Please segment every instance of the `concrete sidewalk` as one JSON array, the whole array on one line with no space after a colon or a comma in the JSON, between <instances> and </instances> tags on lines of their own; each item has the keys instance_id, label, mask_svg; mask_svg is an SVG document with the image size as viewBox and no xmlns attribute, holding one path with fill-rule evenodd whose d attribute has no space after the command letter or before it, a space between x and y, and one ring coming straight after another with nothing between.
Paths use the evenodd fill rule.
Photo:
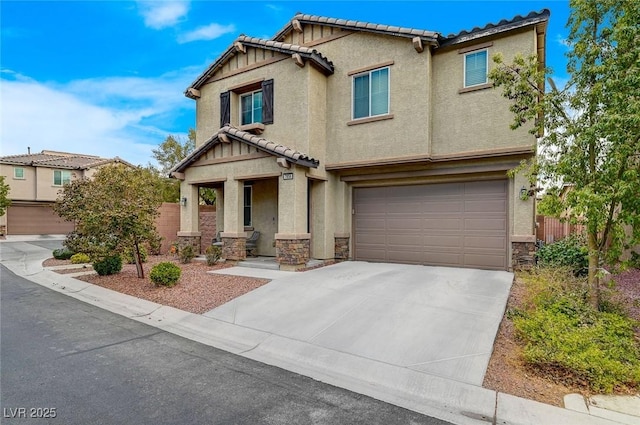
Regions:
<instances>
[{"instance_id":1,"label":"concrete sidewalk","mask_svg":"<svg viewBox=\"0 0 640 425\"><path fill-rule=\"evenodd\" d=\"M312 378L431 416L458 424L520 424L524 425L553 424L610 424L626 422L608 420L583 412L560 408L490 390L479 386L461 382L327 348L212 318L189 313L116 292L43 269L40 263L51 255L50 250L25 242L17 242L0 244L1 262L10 270L39 284L82 301L181 336L249 358L308 376Z\"/></svg>"}]
</instances>

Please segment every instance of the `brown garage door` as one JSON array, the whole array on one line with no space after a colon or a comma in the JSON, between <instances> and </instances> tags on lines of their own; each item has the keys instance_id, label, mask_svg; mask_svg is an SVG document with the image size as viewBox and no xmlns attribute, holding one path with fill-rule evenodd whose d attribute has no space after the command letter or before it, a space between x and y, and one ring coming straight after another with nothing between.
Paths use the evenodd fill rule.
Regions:
<instances>
[{"instance_id":1,"label":"brown garage door","mask_svg":"<svg viewBox=\"0 0 640 425\"><path fill-rule=\"evenodd\" d=\"M53 212L51 206L45 205L31 205L27 206L13 205L8 208L7 213L7 234L12 235L58 234L66 234L70 232L74 229L74 224L70 222L65 221Z\"/></svg>"},{"instance_id":2,"label":"brown garage door","mask_svg":"<svg viewBox=\"0 0 640 425\"><path fill-rule=\"evenodd\" d=\"M354 256L356 260L482 268L487 269L507 269L507 180L456 183L366 188L354 188L355 228Z\"/></svg>"}]
</instances>

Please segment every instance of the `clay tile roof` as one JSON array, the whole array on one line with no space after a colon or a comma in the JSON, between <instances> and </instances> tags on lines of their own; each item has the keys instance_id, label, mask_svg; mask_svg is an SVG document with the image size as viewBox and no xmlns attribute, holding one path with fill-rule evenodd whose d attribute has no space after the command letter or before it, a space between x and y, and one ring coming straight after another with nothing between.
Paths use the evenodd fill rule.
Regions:
<instances>
[{"instance_id":1,"label":"clay tile roof","mask_svg":"<svg viewBox=\"0 0 640 425\"><path fill-rule=\"evenodd\" d=\"M551 12L547 9L544 9L539 12L532 11L525 17L518 15L509 20L504 19L497 23L490 23L482 27L476 27L469 31L464 30L456 34L451 34L440 39L440 46L444 47L499 33L548 21Z\"/></svg>"},{"instance_id":2,"label":"clay tile roof","mask_svg":"<svg viewBox=\"0 0 640 425\"><path fill-rule=\"evenodd\" d=\"M312 66L326 75L331 75L334 71L333 63L316 50L311 48L287 43L240 35L222 55L213 63L199 76L194 81L185 92L186 97L192 97L188 92L189 88L199 89L213 73L227 62L227 60L237 54L235 43L239 42L248 46L270 50L289 55L296 53L310 62Z\"/></svg>"},{"instance_id":3,"label":"clay tile roof","mask_svg":"<svg viewBox=\"0 0 640 425\"><path fill-rule=\"evenodd\" d=\"M24 154L0 157L0 163L15 165L23 165L37 167L43 167L69 169L87 169L112 162L119 162L131 165L117 157L113 158L102 158L98 156L51 151L41 151L43 152L32 154Z\"/></svg>"},{"instance_id":4,"label":"clay tile roof","mask_svg":"<svg viewBox=\"0 0 640 425\"><path fill-rule=\"evenodd\" d=\"M273 155L284 158L293 163L311 168L315 168L319 165L319 161L304 154L274 142L239 129L232 126L228 125L223 127L200 146L185 158L171 170L170 175L175 172L179 173L183 171L196 161L216 144L220 142L219 135L223 133L236 140L248 144Z\"/></svg>"},{"instance_id":5,"label":"clay tile roof","mask_svg":"<svg viewBox=\"0 0 640 425\"><path fill-rule=\"evenodd\" d=\"M296 14L289 23L282 28L273 38L275 40L281 40L293 29L291 21L296 20L302 23L317 23L329 26L332 26L348 30L365 31L378 33L402 37L413 37L417 36L437 45L439 34L433 31L407 28L403 27L376 24L360 21L330 18L306 14Z\"/></svg>"}]
</instances>

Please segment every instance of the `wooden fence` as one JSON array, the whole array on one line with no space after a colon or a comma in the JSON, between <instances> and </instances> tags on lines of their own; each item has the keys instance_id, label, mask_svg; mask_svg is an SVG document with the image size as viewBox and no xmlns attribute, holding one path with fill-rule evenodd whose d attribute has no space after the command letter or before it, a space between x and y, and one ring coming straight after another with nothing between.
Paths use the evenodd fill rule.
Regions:
<instances>
[{"instance_id":1,"label":"wooden fence","mask_svg":"<svg viewBox=\"0 0 640 425\"><path fill-rule=\"evenodd\" d=\"M548 244L559 240L571 234L580 234L584 232L586 228L584 225L578 224L572 224L568 222L564 222L559 219L551 217L547 217L542 215L536 215L536 221L537 225L536 232L536 238Z\"/></svg>"}]
</instances>

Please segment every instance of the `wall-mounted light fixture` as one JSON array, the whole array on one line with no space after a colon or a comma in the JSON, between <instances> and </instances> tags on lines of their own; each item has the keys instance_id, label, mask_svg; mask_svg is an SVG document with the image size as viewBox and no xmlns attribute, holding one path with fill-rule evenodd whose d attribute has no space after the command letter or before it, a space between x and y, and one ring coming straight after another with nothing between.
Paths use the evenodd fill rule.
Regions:
<instances>
[{"instance_id":1,"label":"wall-mounted light fixture","mask_svg":"<svg viewBox=\"0 0 640 425\"><path fill-rule=\"evenodd\" d=\"M520 199L524 201L528 200L529 196L529 192L527 188L524 186L523 185L519 192L520 194Z\"/></svg>"},{"instance_id":2,"label":"wall-mounted light fixture","mask_svg":"<svg viewBox=\"0 0 640 425\"><path fill-rule=\"evenodd\" d=\"M187 204L187 199L186 197L182 197L180 200L180 205L182 206L186 206Z\"/></svg>"}]
</instances>

